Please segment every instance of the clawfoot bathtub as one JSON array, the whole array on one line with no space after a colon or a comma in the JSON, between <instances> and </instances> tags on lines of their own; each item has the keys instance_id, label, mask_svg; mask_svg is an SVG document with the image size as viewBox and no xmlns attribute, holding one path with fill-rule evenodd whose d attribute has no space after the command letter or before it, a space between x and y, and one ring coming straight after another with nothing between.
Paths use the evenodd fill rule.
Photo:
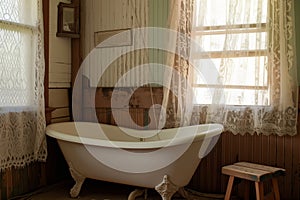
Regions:
<instances>
[{"instance_id":1,"label":"clawfoot bathtub","mask_svg":"<svg viewBox=\"0 0 300 200\"><path fill-rule=\"evenodd\" d=\"M47 135L56 138L67 162L72 176L75 181L75 184L70 192L71 197L77 197L85 178L87 178L136 186L140 188L154 188L161 196L163 200L170 200L173 194L178 191L182 191L182 188L188 184L196 169L201 159L209 153L216 143L220 135L223 130L223 126L218 124L208 124L170 129L156 130L136 130L103 124L84 122L67 122L48 125L46 131ZM128 199L133 200L138 196L142 195L144 190L137 189L130 194ZM133 137L136 135L140 137Z\"/></svg>"}]
</instances>

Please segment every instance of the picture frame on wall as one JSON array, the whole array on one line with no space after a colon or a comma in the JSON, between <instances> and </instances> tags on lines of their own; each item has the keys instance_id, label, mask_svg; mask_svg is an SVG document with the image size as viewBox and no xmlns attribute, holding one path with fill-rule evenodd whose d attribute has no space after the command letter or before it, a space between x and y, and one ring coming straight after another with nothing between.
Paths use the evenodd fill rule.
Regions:
<instances>
[{"instance_id":1,"label":"picture frame on wall","mask_svg":"<svg viewBox=\"0 0 300 200\"><path fill-rule=\"evenodd\" d=\"M133 41L133 36L132 31L129 27L125 29L107 30L103 31L99 31L94 33L94 40L95 44L94 44L96 48L116 47L131 46ZM113 38L115 39L106 40L114 36L117 36Z\"/></svg>"},{"instance_id":2,"label":"picture frame on wall","mask_svg":"<svg viewBox=\"0 0 300 200\"><path fill-rule=\"evenodd\" d=\"M60 2L58 5L58 14L57 33L57 37L61 37L78 38L80 37L79 28L79 8L77 5L64 3Z\"/></svg>"}]
</instances>

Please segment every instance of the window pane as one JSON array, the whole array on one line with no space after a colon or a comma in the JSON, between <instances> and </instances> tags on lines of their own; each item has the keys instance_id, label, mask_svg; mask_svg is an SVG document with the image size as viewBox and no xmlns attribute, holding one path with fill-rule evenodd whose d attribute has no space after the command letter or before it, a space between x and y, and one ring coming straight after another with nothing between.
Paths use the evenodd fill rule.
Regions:
<instances>
[{"instance_id":1,"label":"window pane","mask_svg":"<svg viewBox=\"0 0 300 200\"><path fill-rule=\"evenodd\" d=\"M242 24L261 23L265 23L267 18L267 0L208 0L196 0L196 4L194 26L213 26L231 24Z\"/></svg>"},{"instance_id":2,"label":"window pane","mask_svg":"<svg viewBox=\"0 0 300 200\"><path fill-rule=\"evenodd\" d=\"M266 32L261 32L257 33L248 33L230 34L224 35L226 34L210 35L200 35L193 37L194 41L197 45L196 49L196 53L214 51L222 51L224 50L224 46L226 46L226 50L263 50L267 49L266 43L267 39L266 36Z\"/></svg>"},{"instance_id":3,"label":"window pane","mask_svg":"<svg viewBox=\"0 0 300 200\"><path fill-rule=\"evenodd\" d=\"M0 3L0 20L12 22L29 25L34 26L36 26L37 20L37 0L1 0Z\"/></svg>"},{"instance_id":4,"label":"window pane","mask_svg":"<svg viewBox=\"0 0 300 200\"><path fill-rule=\"evenodd\" d=\"M195 103L198 104L207 104L220 103L228 105L269 105L269 95L268 90L255 90L235 89L231 89L215 90L211 88L195 88L195 97L196 95ZM220 97L222 98L217 98Z\"/></svg>"},{"instance_id":5,"label":"window pane","mask_svg":"<svg viewBox=\"0 0 300 200\"><path fill-rule=\"evenodd\" d=\"M194 82L197 84L216 84L216 81L208 76L206 75L212 73L216 74L215 70L218 74L218 81L222 81L220 83L224 85L243 86L254 86L258 87L263 86L268 86L267 73L267 57L262 56L260 57L247 57L231 58L227 58L221 63L223 59L203 59L195 61L195 67L198 73L195 73ZM220 67L222 64L226 66L226 77L223 77L220 71Z\"/></svg>"},{"instance_id":6,"label":"window pane","mask_svg":"<svg viewBox=\"0 0 300 200\"><path fill-rule=\"evenodd\" d=\"M33 36L32 31L20 28L16 28L15 30L9 30L12 28L8 25L5 25L7 29L0 29L0 94L0 107L13 106L28 106L33 103L34 83L33 62L32 53L35 49L32 49Z\"/></svg>"},{"instance_id":7,"label":"window pane","mask_svg":"<svg viewBox=\"0 0 300 200\"><path fill-rule=\"evenodd\" d=\"M201 104L222 103L230 105L269 105L268 76L268 55L267 50L268 38L265 26L267 20L268 0L196 0L193 33L193 38L198 45L193 46L192 51L192 56L196 70L201 73L195 73L194 78L196 98L195 103Z\"/></svg>"}]
</instances>

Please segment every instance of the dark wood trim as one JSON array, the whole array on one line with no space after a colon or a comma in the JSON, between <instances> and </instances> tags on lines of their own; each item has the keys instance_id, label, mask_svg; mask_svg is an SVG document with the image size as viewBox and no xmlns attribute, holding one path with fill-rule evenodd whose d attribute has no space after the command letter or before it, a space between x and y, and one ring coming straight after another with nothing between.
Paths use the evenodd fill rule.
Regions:
<instances>
[{"instance_id":1,"label":"dark wood trim","mask_svg":"<svg viewBox=\"0 0 300 200\"><path fill-rule=\"evenodd\" d=\"M75 80L78 79L77 81L82 82L82 77L77 73L80 73L80 67L82 62L81 49L81 39L79 38L73 38L71 41L71 67L72 65L71 72L71 77L72 89L74 88ZM72 97L73 91L70 92L70 99L72 99L72 103L70 105L70 115L72 120L76 119L77 120L83 119L82 118L82 112L77 112L75 117L75 113L72 112L73 108L73 106L76 106L76 109L82 109L82 104L83 100L82 93L82 85L78 85L78 89L77 87L78 93L77 97L73 96ZM81 10L80 7L80 0L72 0L72 4L80 8L78 9Z\"/></svg>"},{"instance_id":2,"label":"dark wood trim","mask_svg":"<svg viewBox=\"0 0 300 200\"><path fill-rule=\"evenodd\" d=\"M249 31L249 29L253 29L258 30L265 31L266 27L267 27L267 23L262 23L258 24L252 23L254 24L238 24L228 25L210 26L203 26L195 27L193 30L193 32L213 31L217 31L219 32L221 30L236 30L236 29L240 31L241 29L245 29L248 33Z\"/></svg>"},{"instance_id":3,"label":"dark wood trim","mask_svg":"<svg viewBox=\"0 0 300 200\"><path fill-rule=\"evenodd\" d=\"M49 45L50 37L49 39L50 31L50 4L49 0L43 0L43 13L44 33L44 52L45 66L44 85L44 93L45 109L45 113L46 123L47 125L51 123L51 114L55 109L49 107Z\"/></svg>"},{"instance_id":4,"label":"dark wood trim","mask_svg":"<svg viewBox=\"0 0 300 200\"><path fill-rule=\"evenodd\" d=\"M48 92L49 86L49 8L50 8L49 4L49 0L43 0L43 6L44 32L44 48L45 66L45 70L44 85L44 89L45 105L46 109L49 105L49 96Z\"/></svg>"},{"instance_id":5,"label":"dark wood trim","mask_svg":"<svg viewBox=\"0 0 300 200\"><path fill-rule=\"evenodd\" d=\"M81 120L82 118L82 112L78 111L80 112L73 113L73 108L76 107L76 109L82 110L82 106L83 98L82 96L83 92L83 87L81 83L82 83L82 78L80 74L81 57L80 54L80 39L72 39L71 46L71 66L72 66L71 70L71 74L72 90L70 93L70 99L72 99L72 101L70 105L70 115L72 120L76 119L77 120ZM73 93L74 86L75 82L75 79L79 84L76 85L76 92L77 90L76 97Z\"/></svg>"},{"instance_id":6,"label":"dark wood trim","mask_svg":"<svg viewBox=\"0 0 300 200\"><path fill-rule=\"evenodd\" d=\"M56 111L56 108L48 107L46 107L45 110L46 121L46 125L50 124L51 123L52 113L55 109Z\"/></svg>"}]
</instances>

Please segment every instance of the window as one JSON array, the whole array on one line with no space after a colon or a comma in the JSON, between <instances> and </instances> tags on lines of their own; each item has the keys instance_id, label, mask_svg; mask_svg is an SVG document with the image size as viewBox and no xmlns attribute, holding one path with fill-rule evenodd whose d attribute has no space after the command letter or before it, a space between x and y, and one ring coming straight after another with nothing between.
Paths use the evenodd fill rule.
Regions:
<instances>
[{"instance_id":1,"label":"window","mask_svg":"<svg viewBox=\"0 0 300 200\"><path fill-rule=\"evenodd\" d=\"M44 58L42 4L42 0L0 0L0 128L0 141L1 145L0 154L0 170L5 170L14 167L14 168L23 167L32 162L46 160L47 150L45 133L44 92L44 79L45 63Z\"/></svg>"},{"instance_id":2,"label":"window","mask_svg":"<svg viewBox=\"0 0 300 200\"><path fill-rule=\"evenodd\" d=\"M213 96L210 91L221 86L223 95L222 101L228 105L270 105L270 99L268 57L268 41L267 22L268 0L196 0L195 4L192 37L200 46L193 54L193 59L197 70L211 70L211 74L215 70L218 74L218 78L217 82L206 77L194 76L194 84L196 95L196 104L210 104L213 100Z\"/></svg>"},{"instance_id":3,"label":"window","mask_svg":"<svg viewBox=\"0 0 300 200\"><path fill-rule=\"evenodd\" d=\"M24 107L32 106L35 102L35 81L36 77L35 68L36 59L35 58L37 49L35 47L37 42L38 26L37 0L1 0L0 9L0 86L0 108L11 107Z\"/></svg>"}]
</instances>

